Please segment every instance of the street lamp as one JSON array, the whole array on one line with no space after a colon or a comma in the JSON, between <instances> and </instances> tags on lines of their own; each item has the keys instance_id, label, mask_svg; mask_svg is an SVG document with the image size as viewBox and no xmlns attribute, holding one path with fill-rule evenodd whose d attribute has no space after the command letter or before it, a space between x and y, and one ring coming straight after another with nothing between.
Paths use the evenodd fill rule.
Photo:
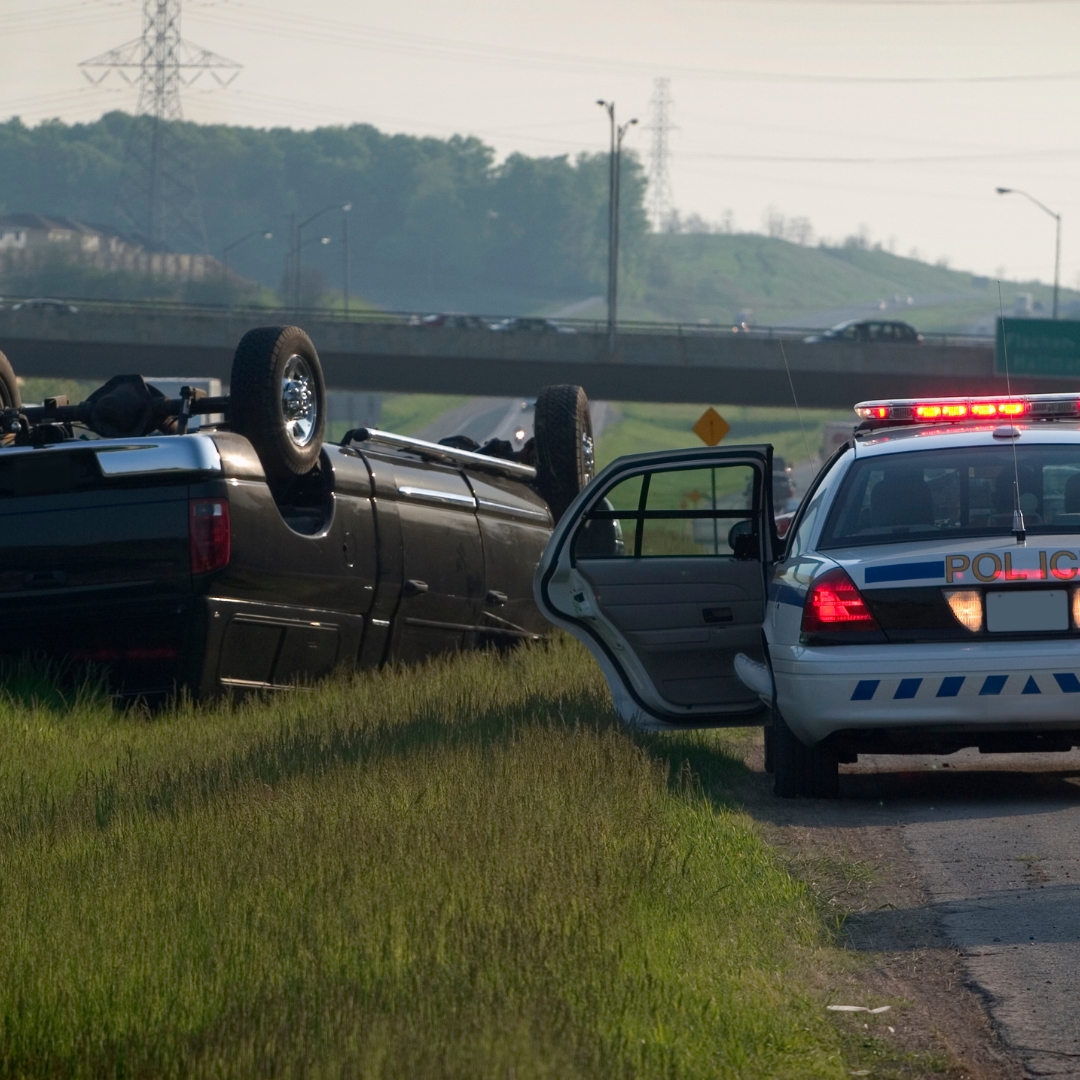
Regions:
<instances>
[{"instance_id":1,"label":"street lamp","mask_svg":"<svg viewBox=\"0 0 1080 1080\"><path fill-rule=\"evenodd\" d=\"M349 303L349 277L350 273L349 250L349 219L348 215L352 208L352 202L342 205L342 231L343 253L343 303L344 315L348 317Z\"/></svg>"},{"instance_id":2,"label":"street lamp","mask_svg":"<svg viewBox=\"0 0 1080 1080\"><path fill-rule=\"evenodd\" d=\"M1058 305L1060 261L1061 215L1051 210L1040 201L1026 191L1004 187L996 187L997 194L1002 195L1013 193L1022 195L1039 208L1055 219L1056 225L1055 254L1055 263L1052 314L1052 318L1056 320L1058 316Z\"/></svg>"},{"instance_id":3,"label":"street lamp","mask_svg":"<svg viewBox=\"0 0 1080 1080\"><path fill-rule=\"evenodd\" d=\"M228 257L230 252L255 236L261 233L263 240L269 240L273 238L273 231L254 230L227 245L222 250L223 278L227 286L229 267L229 262Z\"/></svg>"},{"instance_id":4,"label":"street lamp","mask_svg":"<svg viewBox=\"0 0 1080 1080\"><path fill-rule=\"evenodd\" d=\"M608 267L607 311L608 353L614 356L616 340L618 258L619 236L621 161L621 148L624 137L630 127L639 123L635 117L620 126L616 121L616 107L614 102L598 98L597 103L608 113L610 127L609 176Z\"/></svg>"},{"instance_id":5,"label":"street lamp","mask_svg":"<svg viewBox=\"0 0 1080 1080\"><path fill-rule=\"evenodd\" d=\"M299 310L300 302L300 252L303 245L302 238L303 229L325 214L338 208L347 213L352 207L351 202L343 205L338 203L330 204L313 214L298 224L295 221L295 215L290 215L291 241L290 249L293 253L291 266L295 307ZM329 238L323 238L320 242L329 243Z\"/></svg>"}]
</instances>

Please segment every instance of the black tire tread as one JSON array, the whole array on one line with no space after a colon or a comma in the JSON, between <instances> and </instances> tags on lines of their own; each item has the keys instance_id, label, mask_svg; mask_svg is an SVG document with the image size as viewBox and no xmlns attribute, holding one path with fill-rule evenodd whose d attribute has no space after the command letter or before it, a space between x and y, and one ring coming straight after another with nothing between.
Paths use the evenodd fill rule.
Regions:
<instances>
[{"instance_id":1,"label":"black tire tread","mask_svg":"<svg viewBox=\"0 0 1080 1080\"><path fill-rule=\"evenodd\" d=\"M21 408L21 396L16 375L12 366L5 355L0 351L0 408Z\"/></svg>"},{"instance_id":2,"label":"black tire tread","mask_svg":"<svg viewBox=\"0 0 1080 1080\"><path fill-rule=\"evenodd\" d=\"M839 777L837 752L829 739L809 747L804 744L792 733L781 714L773 712L773 754L775 793L782 798L804 797L830 799L837 798L839 791Z\"/></svg>"},{"instance_id":3,"label":"black tire tread","mask_svg":"<svg viewBox=\"0 0 1080 1080\"><path fill-rule=\"evenodd\" d=\"M534 414L534 430L537 460L537 487L552 511L553 516L557 522L589 478L583 475L578 434L580 425L584 423L591 433L587 396L580 386L572 384L557 384L543 388L537 398Z\"/></svg>"},{"instance_id":4,"label":"black tire tread","mask_svg":"<svg viewBox=\"0 0 1080 1080\"><path fill-rule=\"evenodd\" d=\"M284 478L306 474L318 460L325 430L326 412L326 393L318 357L310 338L301 328L293 326L266 326L248 331L238 344L232 366L230 393L230 411L233 428L252 442L269 477ZM277 360L285 352L306 353L315 362L312 366L320 396L319 416L316 434L307 447L284 451L281 446Z\"/></svg>"}]
</instances>

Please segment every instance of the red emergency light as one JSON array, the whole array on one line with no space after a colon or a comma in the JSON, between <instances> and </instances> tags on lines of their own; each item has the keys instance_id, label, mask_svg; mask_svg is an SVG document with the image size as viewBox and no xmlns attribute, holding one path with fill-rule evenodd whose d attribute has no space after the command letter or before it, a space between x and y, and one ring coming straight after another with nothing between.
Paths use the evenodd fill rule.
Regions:
<instances>
[{"instance_id":1,"label":"red emergency light","mask_svg":"<svg viewBox=\"0 0 1080 1080\"><path fill-rule=\"evenodd\" d=\"M1051 395L1047 394L1002 397L956 398L937 398L867 401L854 406L856 412L862 419L899 422L926 423L957 422L1002 419L1075 419L1080 417L1080 394Z\"/></svg>"}]
</instances>

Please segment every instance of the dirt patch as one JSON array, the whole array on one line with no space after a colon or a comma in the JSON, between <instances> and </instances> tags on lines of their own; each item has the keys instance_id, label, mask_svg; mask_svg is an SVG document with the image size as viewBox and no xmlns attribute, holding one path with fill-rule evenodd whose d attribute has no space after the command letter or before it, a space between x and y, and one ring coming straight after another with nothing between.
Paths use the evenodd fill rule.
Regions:
<instances>
[{"instance_id":1,"label":"dirt patch","mask_svg":"<svg viewBox=\"0 0 1080 1080\"><path fill-rule=\"evenodd\" d=\"M853 1040L864 1040L864 1058L877 1059L868 1075L901 1077L944 1076L975 1080L1017 1080L1029 1075L1019 1060L1002 1045L983 1001L970 986L961 953L948 940L897 825L868 824L850 828L826 802L776 799L765 771L759 741L742 748L751 773L736 794L799 876L810 882L837 931L838 943L851 950L853 962L839 984L826 987L834 1003L875 1007L888 1002L890 1009L884 1014L838 1013L835 1019Z\"/></svg>"}]
</instances>

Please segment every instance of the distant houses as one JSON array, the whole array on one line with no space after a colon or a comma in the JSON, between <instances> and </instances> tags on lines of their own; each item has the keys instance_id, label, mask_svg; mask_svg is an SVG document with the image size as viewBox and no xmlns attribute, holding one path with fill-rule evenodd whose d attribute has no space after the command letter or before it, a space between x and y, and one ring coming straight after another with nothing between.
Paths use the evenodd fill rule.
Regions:
<instances>
[{"instance_id":1,"label":"distant houses","mask_svg":"<svg viewBox=\"0 0 1080 1080\"><path fill-rule=\"evenodd\" d=\"M159 244L152 244L105 227L62 216L51 216L29 213L0 214L0 272L26 272L59 262L75 263L108 272L123 271L155 277L199 281L221 275L223 268L216 258L207 255L171 252Z\"/></svg>"}]
</instances>

